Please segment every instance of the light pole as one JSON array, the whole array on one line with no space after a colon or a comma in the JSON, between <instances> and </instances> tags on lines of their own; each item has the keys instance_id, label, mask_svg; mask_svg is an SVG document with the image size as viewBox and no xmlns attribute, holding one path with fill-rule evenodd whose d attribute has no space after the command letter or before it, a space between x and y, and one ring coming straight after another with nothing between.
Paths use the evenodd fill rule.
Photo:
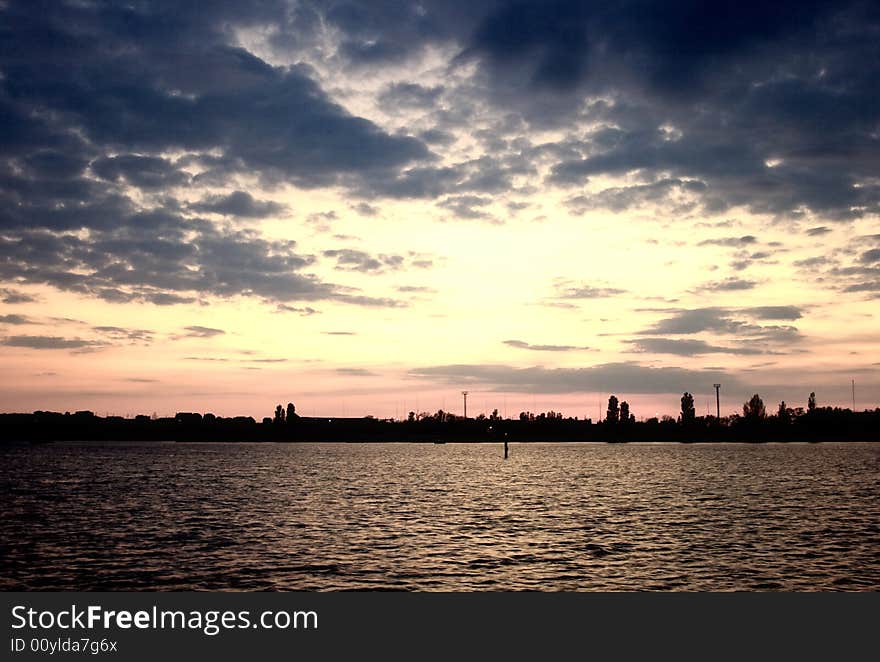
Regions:
<instances>
[{"instance_id":1,"label":"light pole","mask_svg":"<svg viewBox=\"0 0 880 662\"><path fill-rule=\"evenodd\" d=\"M716 416L719 421L720 419L720 388L721 384L715 382L714 386L716 393Z\"/></svg>"},{"instance_id":2,"label":"light pole","mask_svg":"<svg viewBox=\"0 0 880 662\"><path fill-rule=\"evenodd\" d=\"M464 418L467 419L467 399L468 391L462 391L464 406Z\"/></svg>"}]
</instances>

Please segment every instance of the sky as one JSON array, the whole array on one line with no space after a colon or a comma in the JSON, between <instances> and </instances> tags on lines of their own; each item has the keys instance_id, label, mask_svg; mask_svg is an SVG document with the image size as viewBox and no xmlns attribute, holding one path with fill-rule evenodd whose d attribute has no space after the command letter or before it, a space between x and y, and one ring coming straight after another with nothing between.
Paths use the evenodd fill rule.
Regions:
<instances>
[{"instance_id":1,"label":"sky","mask_svg":"<svg viewBox=\"0 0 880 662\"><path fill-rule=\"evenodd\" d=\"M404 417L408 411L462 411L461 391L468 390L468 413L547 411L597 419L612 392L639 418L678 413L682 391L694 393L698 415L714 408L714 383L721 383L722 414L734 413L756 391L773 412L780 400L802 407L813 390L820 405L852 406L880 406L880 9L875 2L523 1L209 1L0 1L0 411L80 410L123 415L196 411L269 416L277 403L294 402L300 415Z\"/></svg>"}]
</instances>

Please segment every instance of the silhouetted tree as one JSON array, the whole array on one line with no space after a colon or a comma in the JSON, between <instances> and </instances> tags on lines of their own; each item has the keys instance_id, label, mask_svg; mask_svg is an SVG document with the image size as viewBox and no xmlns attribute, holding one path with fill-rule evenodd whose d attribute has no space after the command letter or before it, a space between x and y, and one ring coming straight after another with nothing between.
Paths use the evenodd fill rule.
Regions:
<instances>
[{"instance_id":1,"label":"silhouetted tree","mask_svg":"<svg viewBox=\"0 0 880 662\"><path fill-rule=\"evenodd\" d=\"M407 421L410 422L415 422L416 418L416 415L414 411L410 411L408 414Z\"/></svg>"},{"instance_id":2,"label":"silhouetted tree","mask_svg":"<svg viewBox=\"0 0 880 662\"><path fill-rule=\"evenodd\" d=\"M494 421L499 419L499 413L497 408L494 408L489 418Z\"/></svg>"},{"instance_id":3,"label":"silhouetted tree","mask_svg":"<svg viewBox=\"0 0 880 662\"><path fill-rule=\"evenodd\" d=\"M808 401L807 408L808 412L813 412L816 408L816 401L815 392L811 392L809 396Z\"/></svg>"},{"instance_id":4,"label":"silhouetted tree","mask_svg":"<svg viewBox=\"0 0 880 662\"><path fill-rule=\"evenodd\" d=\"M283 408L281 404L277 404L275 411L274 420L277 423L283 423L285 420L285 413Z\"/></svg>"},{"instance_id":5,"label":"silhouetted tree","mask_svg":"<svg viewBox=\"0 0 880 662\"><path fill-rule=\"evenodd\" d=\"M606 416L606 422L614 424L618 422L620 414L618 400L613 394L609 398Z\"/></svg>"},{"instance_id":6,"label":"silhouetted tree","mask_svg":"<svg viewBox=\"0 0 880 662\"><path fill-rule=\"evenodd\" d=\"M631 418L630 414L629 405L627 401L623 401L620 405L620 423L629 423Z\"/></svg>"},{"instance_id":7,"label":"silhouetted tree","mask_svg":"<svg viewBox=\"0 0 880 662\"><path fill-rule=\"evenodd\" d=\"M299 417L295 412L295 407L293 403L288 403L286 410L286 419L289 424L291 422L295 419Z\"/></svg>"},{"instance_id":8,"label":"silhouetted tree","mask_svg":"<svg viewBox=\"0 0 880 662\"><path fill-rule=\"evenodd\" d=\"M787 407L784 400L780 402L779 407L777 413L777 418L782 422L787 423L791 421L792 415L792 410Z\"/></svg>"},{"instance_id":9,"label":"silhouetted tree","mask_svg":"<svg viewBox=\"0 0 880 662\"><path fill-rule=\"evenodd\" d=\"M689 424L695 422L695 413L694 398L689 392L685 392L681 398L681 422L684 424Z\"/></svg>"},{"instance_id":10,"label":"silhouetted tree","mask_svg":"<svg viewBox=\"0 0 880 662\"><path fill-rule=\"evenodd\" d=\"M750 400L743 405L743 417L749 420L762 420L766 418L766 409L763 401L758 394L754 394Z\"/></svg>"}]
</instances>

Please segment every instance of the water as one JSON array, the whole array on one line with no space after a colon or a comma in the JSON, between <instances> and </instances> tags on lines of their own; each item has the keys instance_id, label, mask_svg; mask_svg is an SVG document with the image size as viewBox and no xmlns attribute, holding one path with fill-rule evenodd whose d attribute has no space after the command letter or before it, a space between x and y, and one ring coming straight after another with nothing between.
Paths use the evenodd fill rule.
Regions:
<instances>
[{"instance_id":1,"label":"water","mask_svg":"<svg viewBox=\"0 0 880 662\"><path fill-rule=\"evenodd\" d=\"M698 445L660 444L513 444L507 461L499 444L124 444L119 443L0 447L0 489L4 503L0 531L0 589L316 590L381 589L420 590L880 590L880 444Z\"/></svg>"}]
</instances>

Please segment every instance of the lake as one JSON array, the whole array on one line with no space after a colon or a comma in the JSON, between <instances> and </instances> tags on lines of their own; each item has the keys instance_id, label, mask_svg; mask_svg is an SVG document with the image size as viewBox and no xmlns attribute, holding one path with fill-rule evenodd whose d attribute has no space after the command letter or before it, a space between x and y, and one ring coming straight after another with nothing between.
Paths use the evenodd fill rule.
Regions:
<instances>
[{"instance_id":1,"label":"lake","mask_svg":"<svg viewBox=\"0 0 880 662\"><path fill-rule=\"evenodd\" d=\"M7 590L413 590L417 591L558 590L880 590L880 444L514 444L506 461L500 444L285 444L62 443L0 446L3 516L0 522L0 588Z\"/></svg>"}]
</instances>

